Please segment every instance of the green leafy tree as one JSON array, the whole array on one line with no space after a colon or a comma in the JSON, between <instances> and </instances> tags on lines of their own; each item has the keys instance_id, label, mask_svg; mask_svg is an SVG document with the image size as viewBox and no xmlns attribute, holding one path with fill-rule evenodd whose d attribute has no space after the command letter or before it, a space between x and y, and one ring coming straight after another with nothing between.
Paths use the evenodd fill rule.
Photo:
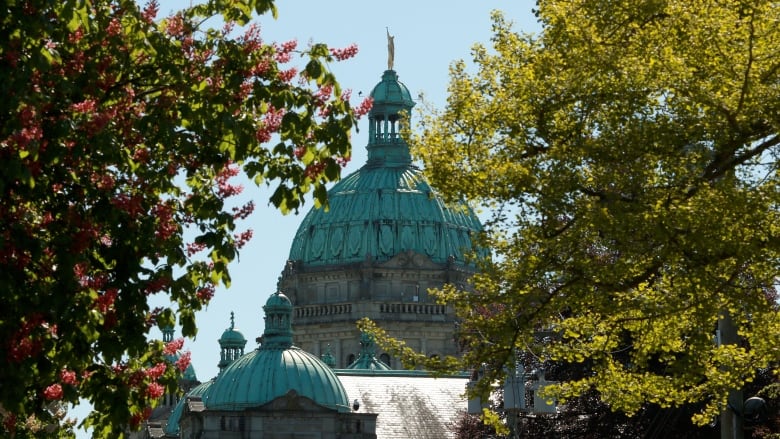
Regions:
<instances>
[{"instance_id":1,"label":"green leafy tree","mask_svg":"<svg viewBox=\"0 0 780 439\"><path fill-rule=\"evenodd\" d=\"M0 212L0 408L5 436L70 435L70 425L59 424L64 408L84 397L95 408L84 423L99 437L119 437L127 427L138 427L164 390L174 391L179 370L187 368L188 354L178 354L182 340L167 343L147 340L150 328L181 324L185 337L196 334L195 312L207 304L217 285L229 286L228 264L251 234L236 227L251 211L254 204L238 205L228 199L241 191L230 179L241 172L256 182L276 185L271 202L284 212L297 210L309 192L318 206L326 202L325 183L338 179L341 166L350 158L350 131L358 117L370 108L370 100L354 110L326 64L354 56L357 46L336 49L318 43L299 49L295 42L273 43L262 40L257 26L244 27L254 14L276 13L272 0L211 0L158 20L156 1L140 6L133 0L6 1L0 8ZM172 306L151 310L147 302L153 295L168 296Z\"/></svg>"},{"instance_id":2,"label":"green leafy tree","mask_svg":"<svg viewBox=\"0 0 780 439\"><path fill-rule=\"evenodd\" d=\"M564 401L594 391L611 409L634 415L644 404L667 407L701 403L703 408L692 418L699 424L708 423L726 407L729 394L752 380L757 370L776 366L780 357L780 318L775 290L779 268L780 232L778 172L780 134L780 7L773 1L606 0L538 0L536 12L543 29L536 35L517 33L499 12L495 13L492 49L478 44L473 49L474 70L461 61L452 65L447 108L426 116L413 142L433 184L452 200L462 196L492 212L482 244L495 252L473 279L474 295L445 288L440 296L459 310L465 365L488 364L483 391L514 361L515 351L530 350L547 361L586 365L591 373L549 387L547 395ZM550 334L545 343L533 343L540 329Z\"/></svg>"}]
</instances>

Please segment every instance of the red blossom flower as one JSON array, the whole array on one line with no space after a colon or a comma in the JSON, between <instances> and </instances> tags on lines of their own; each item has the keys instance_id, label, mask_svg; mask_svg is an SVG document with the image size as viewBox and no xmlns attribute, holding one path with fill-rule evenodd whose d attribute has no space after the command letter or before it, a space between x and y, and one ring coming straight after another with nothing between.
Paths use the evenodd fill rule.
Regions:
<instances>
[{"instance_id":1,"label":"red blossom flower","mask_svg":"<svg viewBox=\"0 0 780 439\"><path fill-rule=\"evenodd\" d=\"M184 341L183 337L175 340L167 343L163 351L164 355L174 355L183 347Z\"/></svg>"},{"instance_id":2,"label":"red blossom flower","mask_svg":"<svg viewBox=\"0 0 780 439\"><path fill-rule=\"evenodd\" d=\"M245 204L241 207L235 207L232 209L233 213L233 219L246 219L253 211L255 207L254 201L250 201Z\"/></svg>"},{"instance_id":3,"label":"red blossom flower","mask_svg":"<svg viewBox=\"0 0 780 439\"><path fill-rule=\"evenodd\" d=\"M208 285L198 289L196 293L196 297L203 303L208 303L214 295L215 291L215 287L212 285Z\"/></svg>"},{"instance_id":4,"label":"red blossom flower","mask_svg":"<svg viewBox=\"0 0 780 439\"><path fill-rule=\"evenodd\" d=\"M48 400L60 400L63 395L63 390L61 384L56 383L49 386L45 389L43 393L44 397Z\"/></svg>"},{"instance_id":5,"label":"red blossom flower","mask_svg":"<svg viewBox=\"0 0 780 439\"><path fill-rule=\"evenodd\" d=\"M120 20L115 17L111 19L111 20L108 27L107 27L106 31L109 36L115 36L120 34L122 29Z\"/></svg>"},{"instance_id":6,"label":"red blossom flower","mask_svg":"<svg viewBox=\"0 0 780 439\"><path fill-rule=\"evenodd\" d=\"M287 70L281 71L278 74L278 78L282 81L288 83L294 78L297 73L297 69L293 67Z\"/></svg>"},{"instance_id":7,"label":"red blossom flower","mask_svg":"<svg viewBox=\"0 0 780 439\"><path fill-rule=\"evenodd\" d=\"M146 5L143 10L142 15L142 19L148 23L148 24L152 24L158 13L159 9L159 5L157 0L150 0Z\"/></svg>"},{"instance_id":8,"label":"red blossom flower","mask_svg":"<svg viewBox=\"0 0 780 439\"><path fill-rule=\"evenodd\" d=\"M60 380L61 380L63 384L73 385L77 385L78 381L77 382L76 374L74 371L70 371L66 369L63 369L60 373Z\"/></svg>"},{"instance_id":9,"label":"red blossom flower","mask_svg":"<svg viewBox=\"0 0 780 439\"><path fill-rule=\"evenodd\" d=\"M192 256L205 249L206 248L206 244L193 242L194 243L189 243L186 245L187 255L191 257Z\"/></svg>"},{"instance_id":10,"label":"red blossom flower","mask_svg":"<svg viewBox=\"0 0 780 439\"><path fill-rule=\"evenodd\" d=\"M184 23L182 15L176 15L169 18L167 24L166 31L169 35L174 37L179 36L183 33L184 29Z\"/></svg>"},{"instance_id":11,"label":"red blossom flower","mask_svg":"<svg viewBox=\"0 0 780 439\"><path fill-rule=\"evenodd\" d=\"M354 108L354 112L356 117L361 117L369 112L373 105L373 98L369 96L369 97L365 98L358 107Z\"/></svg>"},{"instance_id":12,"label":"red blossom flower","mask_svg":"<svg viewBox=\"0 0 780 439\"><path fill-rule=\"evenodd\" d=\"M161 362L154 366L149 368L145 371L146 376L154 380L156 380L161 377L164 373L167 367L165 363Z\"/></svg>"},{"instance_id":13,"label":"red blossom flower","mask_svg":"<svg viewBox=\"0 0 780 439\"><path fill-rule=\"evenodd\" d=\"M117 289L111 288L106 291L96 299L96 306L97 310L104 314L105 314L112 308L115 301L118 295Z\"/></svg>"},{"instance_id":14,"label":"red blossom flower","mask_svg":"<svg viewBox=\"0 0 780 439\"><path fill-rule=\"evenodd\" d=\"M178 371L184 372L189 366L191 362L191 353L192 352L188 351L182 354L175 362L175 366L180 370Z\"/></svg>"},{"instance_id":15,"label":"red blossom flower","mask_svg":"<svg viewBox=\"0 0 780 439\"><path fill-rule=\"evenodd\" d=\"M133 415L130 421L131 426L136 427L151 416L152 410L150 407L145 407L142 412L133 414Z\"/></svg>"},{"instance_id":16,"label":"red blossom flower","mask_svg":"<svg viewBox=\"0 0 780 439\"><path fill-rule=\"evenodd\" d=\"M156 382L152 382L147 386L146 391L146 396L150 398L155 399L161 397L164 393L165 389L162 385Z\"/></svg>"},{"instance_id":17,"label":"red blossom flower","mask_svg":"<svg viewBox=\"0 0 780 439\"><path fill-rule=\"evenodd\" d=\"M238 234L234 235L235 243L235 247L239 249L243 247L251 238L253 235L253 231L250 229Z\"/></svg>"},{"instance_id":18,"label":"red blossom flower","mask_svg":"<svg viewBox=\"0 0 780 439\"><path fill-rule=\"evenodd\" d=\"M358 48L357 44L353 43L351 45L341 49L335 48L330 48L330 52L337 60L342 61L354 57L358 52Z\"/></svg>"}]
</instances>

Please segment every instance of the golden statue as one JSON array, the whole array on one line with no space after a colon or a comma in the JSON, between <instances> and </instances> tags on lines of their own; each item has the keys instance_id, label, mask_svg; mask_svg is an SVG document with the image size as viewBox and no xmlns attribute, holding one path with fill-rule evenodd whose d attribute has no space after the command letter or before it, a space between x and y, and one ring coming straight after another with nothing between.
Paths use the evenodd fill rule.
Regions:
<instances>
[{"instance_id":1,"label":"golden statue","mask_svg":"<svg viewBox=\"0 0 780 439\"><path fill-rule=\"evenodd\" d=\"M389 35L389 30L390 29L386 28L387 32L388 55L387 70L393 70L394 62L394 36Z\"/></svg>"}]
</instances>

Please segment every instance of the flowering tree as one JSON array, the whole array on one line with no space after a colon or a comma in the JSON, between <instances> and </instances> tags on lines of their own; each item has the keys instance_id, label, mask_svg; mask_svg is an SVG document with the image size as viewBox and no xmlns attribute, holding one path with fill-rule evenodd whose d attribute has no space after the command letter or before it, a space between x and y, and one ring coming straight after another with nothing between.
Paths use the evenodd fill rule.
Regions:
<instances>
[{"instance_id":1,"label":"flowering tree","mask_svg":"<svg viewBox=\"0 0 780 439\"><path fill-rule=\"evenodd\" d=\"M780 315L775 288L780 270L780 196L778 172L780 149L780 11L776 2L759 0L735 2L672 0L538 0L536 12L543 29L537 36L518 33L498 12L494 17L492 47L475 46L473 73L462 61L452 66L447 108L422 120L421 136L412 142L433 184L451 198L466 197L496 213L487 223L486 244L496 255L473 280L474 295L447 289L442 296L459 310L467 365L489 364L485 386L501 378L505 366L514 364L517 351L531 351L541 359L570 364L592 373L547 387L549 398L569 399L593 391L612 409L632 414L648 403L664 407L701 404L695 422L707 424L722 410L738 409L744 399L738 393L762 368L776 371L780 360ZM542 342L535 341L540 330L548 331Z\"/></svg>"},{"instance_id":2,"label":"flowering tree","mask_svg":"<svg viewBox=\"0 0 780 439\"><path fill-rule=\"evenodd\" d=\"M0 292L0 412L6 434L27 435L59 428L60 407L86 397L95 409L86 421L96 436L117 437L127 427L138 426L165 388L173 391L178 370L186 368L189 356L181 355L176 365L165 359L181 347L180 340L171 344L146 340L151 327L181 324L185 336L196 334L194 314L209 301L217 284L229 285L228 264L252 232L237 230L237 223L253 211L252 203L234 207L226 200L241 191L230 179L241 172L258 183L277 184L270 201L285 213L297 209L310 191L317 206L326 202L325 183L339 178L341 165L350 157L350 129L371 102L350 109L348 90L343 91L323 63L350 58L357 48L331 49L321 43L298 49L295 41L279 44L263 41L258 28L233 29L248 23L253 13L275 13L272 0L212 0L158 20L155 0L142 7L132 0L60 1L26 0L0 6L0 160L3 166L0 175ZM148 298L162 293L171 299L171 308L149 309ZM222 29L203 27L213 15L221 17ZM303 60L298 69L292 59Z\"/></svg>"}]
</instances>

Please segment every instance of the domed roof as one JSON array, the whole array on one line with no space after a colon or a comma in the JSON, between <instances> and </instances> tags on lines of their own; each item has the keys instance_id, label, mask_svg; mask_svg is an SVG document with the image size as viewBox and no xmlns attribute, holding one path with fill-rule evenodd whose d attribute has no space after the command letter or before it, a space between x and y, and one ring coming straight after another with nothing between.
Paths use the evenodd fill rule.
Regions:
<instances>
[{"instance_id":1,"label":"domed roof","mask_svg":"<svg viewBox=\"0 0 780 439\"><path fill-rule=\"evenodd\" d=\"M347 369L379 370L391 370L389 366L375 357L375 340L373 335L363 332L361 335L360 345L361 343L361 352L357 359L351 364L347 366Z\"/></svg>"},{"instance_id":2,"label":"domed roof","mask_svg":"<svg viewBox=\"0 0 780 439\"><path fill-rule=\"evenodd\" d=\"M240 410L251 407L258 407L286 394L291 390L295 390L298 395L304 396L323 406L343 412L349 412L349 402L345 389L333 371L315 356L293 346L286 349L259 349L249 353L231 363L223 372L210 388L204 400L208 409L223 410Z\"/></svg>"},{"instance_id":3,"label":"domed roof","mask_svg":"<svg viewBox=\"0 0 780 439\"><path fill-rule=\"evenodd\" d=\"M362 168L341 180L328 191L329 209L312 208L300 225L291 246L289 260L299 262L305 266L319 266L340 265L361 262L369 258L379 262L386 261L402 252L411 251L428 256L434 263L445 264L451 257L462 265L465 261L464 255L470 251L472 234L482 230L479 220L467 204L446 205L430 186L419 168L413 165L408 147L396 127L402 110L408 113L414 105L407 88L399 80L394 70L384 71L382 80L373 90L374 103L369 115L368 160Z\"/></svg>"},{"instance_id":4,"label":"domed roof","mask_svg":"<svg viewBox=\"0 0 780 439\"><path fill-rule=\"evenodd\" d=\"M382 79L374 88L370 95L373 98L374 104L372 111L380 110L385 111L384 106L389 105L399 106L405 108L414 106L414 102L408 89L403 83L399 81L397 73L393 70L386 70L383 74Z\"/></svg>"},{"instance_id":5,"label":"domed roof","mask_svg":"<svg viewBox=\"0 0 780 439\"><path fill-rule=\"evenodd\" d=\"M211 380L200 384L191 389L184 397L179 400L168 419L164 429L166 435L178 437L179 429L179 423L185 407L187 397L202 397L214 382L215 381Z\"/></svg>"},{"instance_id":6,"label":"domed roof","mask_svg":"<svg viewBox=\"0 0 780 439\"><path fill-rule=\"evenodd\" d=\"M234 314L235 313L231 312L231 322L230 327L225 330L219 339L219 343L221 347L239 347L243 348L247 341L243 335L239 330L235 328Z\"/></svg>"},{"instance_id":7,"label":"domed roof","mask_svg":"<svg viewBox=\"0 0 780 439\"><path fill-rule=\"evenodd\" d=\"M344 388L334 372L317 357L292 345L292 331L291 327L292 307L290 300L283 294L278 292L270 297L263 308L266 314L265 321L265 328L260 348L233 361L223 370L202 398L207 409L226 410L240 410L251 407L261 406L294 390L298 395L306 397L323 406L343 412L349 412L349 401Z\"/></svg>"}]
</instances>

